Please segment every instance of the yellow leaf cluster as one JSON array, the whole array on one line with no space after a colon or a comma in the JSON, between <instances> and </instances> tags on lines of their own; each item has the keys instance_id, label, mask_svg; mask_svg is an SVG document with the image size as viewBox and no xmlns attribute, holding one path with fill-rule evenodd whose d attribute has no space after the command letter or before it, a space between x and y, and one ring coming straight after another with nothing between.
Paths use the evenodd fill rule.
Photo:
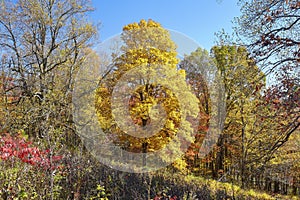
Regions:
<instances>
[{"instance_id":1,"label":"yellow leaf cluster","mask_svg":"<svg viewBox=\"0 0 300 200\"><path fill-rule=\"evenodd\" d=\"M110 134L117 135L117 139L116 143L120 144L124 148L133 152L151 152L163 148L177 133L179 127L187 124L182 122L182 112L177 98L171 89L158 84L147 78L147 74L152 73L159 66L164 66L164 69L171 69L176 72L176 68L179 61L177 57L176 46L170 38L169 32L162 28L160 24L151 20L142 20L138 23L134 23L124 26L122 36L124 45L121 49L123 53L113 61L117 69L109 75L106 81L109 79L111 83L98 88L96 92L96 98L95 105L98 118L102 128L104 128L106 133ZM156 116L161 117L160 112L153 108L160 104L166 114L165 118L165 122L162 128L156 133L149 137L135 137L120 130L114 121L111 109L111 102L113 87L117 84L121 77L130 70L143 66L147 67L140 70L145 70L145 77L140 77L140 85L131 96L129 103L129 112L132 121L124 125L131 126L136 126L143 127L150 124L154 121L162 121ZM185 70L179 70L175 75L185 83ZM115 115L123 116L122 110L117 110ZM147 149L143 149L145 145Z\"/></svg>"}]
</instances>

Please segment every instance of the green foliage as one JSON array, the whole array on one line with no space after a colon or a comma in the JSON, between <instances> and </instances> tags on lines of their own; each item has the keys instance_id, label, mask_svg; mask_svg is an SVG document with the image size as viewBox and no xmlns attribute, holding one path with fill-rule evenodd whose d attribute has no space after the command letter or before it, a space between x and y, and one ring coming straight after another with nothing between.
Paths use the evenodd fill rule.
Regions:
<instances>
[{"instance_id":1,"label":"green foliage","mask_svg":"<svg viewBox=\"0 0 300 200\"><path fill-rule=\"evenodd\" d=\"M88 198L90 199L88 200L106 200L110 199L108 197L111 195L107 194L106 193L104 186L101 186L99 183L96 188L96 196Z\"/></svg>"}]
</instances>

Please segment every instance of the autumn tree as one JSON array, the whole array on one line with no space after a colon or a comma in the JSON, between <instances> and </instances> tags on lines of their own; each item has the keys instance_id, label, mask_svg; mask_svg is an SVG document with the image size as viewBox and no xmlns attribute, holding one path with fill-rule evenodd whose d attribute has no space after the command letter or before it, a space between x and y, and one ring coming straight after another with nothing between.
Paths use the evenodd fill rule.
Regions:
<instances>
[{"instance_id":1,"label":"autumn tree","mask_svg":"<svg viewBox=\"0 0 300 200\"><path fill-rule=\"evenodd\" d=\"M70 127L71 115L69 107L70 103L73 81L76 71L82 64L86 53L82 50L87 47L90 40L95 33L95 29L92 24L87 21L85 17L87 12L92 10L87 1L63 1L41 0L32 1L22 0L16 2L5 1L1 4L0 25L0 37L1 54L4 58L1 64L7 74L13 78L15 83L15 90L20 91L20 97L18 101L18 112L21 120L17 123L10 122L11 125L17 126L16 129L25 129L30 135L35 136L43 137L52 129ZM57 121L53 121L54 117Z\"/></svg>"},{"instance_id":2,"label":"autumn tree","mask_svg":"<svg viewBox=\"0 0 300 200\"><path fill-rule=\"evenodd\" d=\"M240 1L242 8L242 14L237 20L237 33L247 46L252 56L265 72L269 81L268 89L264 95L264 100L259 109L264 110L261 115L262 120L261 125L265 126L270 123L268 130L272 130L271 143L265 143L265 148L269 150L268 156L265 156L265 161L272 158L273 154L287 142L299 128L300 124L299 101L299 72L300 50L299 46L300 16L299 12L300 8L299 0L291 0L281 1L277 0L267 1L246 1Z\"/></svg>"},{"instance_id":3,"label":"autumn tree","mask_svg":"<svg viewBox=\"0 0 300 200\"><path fill-rule=\"evenodd\" d=\"M188 162L191 171L196 174L200 174L204 175L210 170L211 166L209 166L211 162L201 162L203 158L200 155L200 150L208 131L209 127L209 120L211 116L211 88L216 75L216 68L213 59L210 55L208 51L199 47L196 51L192 52L190 55L186 55L183 60L179 64L179 68L186 71L186 77L187 81L191 88L194 94L199 100L199 118L198 127L195 128L195 138L193 142L186 153L186 158ZM209 155L204 159L208 160Z\"/></svg>"},{"instance_id":4,"label":"autumn tree","mask_svg":"<svg viewBox=\"0 0 300 200\"><path fill-rule=\"evenodd\" d=\"M245 47L229 46L223 45L225 46L216 46L211 49L218 69L220 73L225 86L226 100L226 116L223 133L221 135L217 144L215 163L215 169L218 173L219 170L226 171L234 169L233 165L238 165L240 173L242 184L244 184L246 176L246 164L251 164L249 154L251 148L251 140L256 140L255 135L253 132L253 125L255 122L255 108L260 95L260 91L264 84L263 74L255 64L254 60L249 57L249 54Z\"/></svg>"},{"instance_id":5,"label":"autumn tree","mask_svg":"<svg viewBox=\"0 0 300 200\"><path fill-rule=\"evenodd\" d=\"M6 115L4 125L0 131L6 131L12 134L22 131L31 139L39 144L39 148L45 149L49 149L50 166L54 161L53 157L58 151L71 153L65 147L78 144L73 124L71 103L75 75L79 68L87 64L86 59L89 52L86 48L90 46L90 42L96 33L96 29L92 23L87 20L87 13L93 10L89 1L81 0L76 1L70 0L59 1L51 0L21 0L17 1L1 1L0 6L0 52L1 60L0 64L1 72L1 97L11 97L16 94L16 98L10 101L6 101L9 105L9 109L5 109ZM45 187L42 191L49 194L49 199L54 199L55 181L55 169L50 169L45 172ZM20 174L20 179L26 177L25 171L24 174Z\"/></svg>"},{"instance_id":6,"label":"autumn tree","mask_svg":"<svg viewBox=\"0 0 300 200\"><path fill-rule=\"evenodd\" d=\"M297 107L299 107L299 96L296 97L295 95L299 94L296 86L299 81L299 73L300 51L299 45L300 19L300 3L296 0L290 0L282 1L278 0L266 1L261 0L257 1L240 1L242 8L242 14L237 21L237 33L245 42L251 54L251 55L266 73L270 81L269 98L285 102L286 107L294 117L290 124L290 131L286 131L285 138L281 142L288 140L290 136L299 126L299 113ZM276 145L275 149L281 145Z\"/></svg>"},{"instance_id":7,"label":"autumn tree","mask_svg":"<svg viewBox=\"0 0 300 200\"><path fill-rule=\"evenodd\" d=\"M95 104L99 121L104 132L111 134L115 144L128 151L139 153L155 152L166 147L177 136L182 135L182 139L188 143L192 140L192 130L191 123L187 121L186 116L197 117L197 100L189 90L185 81L185 70L177 70L178 61L175 43L170 38L170 33L158 23L151 20L142 20L138 23L134 23L124 26L121 38L124 44L121 48L121 55L115 57L113 61L113 68L106 78L100 81L100 85L96 92L96 99ZM179 141L173 143L168 151L180 150L184 145Z\"/></svg>"},{"instance_id":8,"label":"autumn tree","mask_svg":"<svg viewBox=\"0 0 300 200\"><path fill-rule=\"evenodd\" d=\"M297 78L293 76L285 79L280 85L267 88L265 84L265 74L257 67L254 59L249 56L250 55L244 47L225 46L213 47L212 51L215 58L218 68L221 72L225 86L226 96L226 118L223 133L220 137L217 147L215 161L217 170L224 170L229 174L239 172L237 177L233 178L241 182L242 186L251 185L254 180L263 184L269 190L267 186L271 184L279 185L270 175L265 176L264 171L268 171L266 166L273 157L274 153L286 142L291 133L297 130L297 117L298 109L296 108L298 104L297 96L299 95L298 87L299 83ZM284 79L283 73L281 78Z\"/></svg>"}]
</instances>

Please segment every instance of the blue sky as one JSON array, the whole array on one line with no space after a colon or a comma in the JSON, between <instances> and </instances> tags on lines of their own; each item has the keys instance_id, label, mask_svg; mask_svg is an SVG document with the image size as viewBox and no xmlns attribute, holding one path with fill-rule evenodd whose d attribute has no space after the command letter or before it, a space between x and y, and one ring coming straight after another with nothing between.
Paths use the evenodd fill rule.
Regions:
<instances>
[{"instance_id":1,"label":"blue sky","mask_svg":"<svg viewBox=\"0 0 300 200\"><path fill-rule=\"evenodd\" d=\"M142 19L151 19L160 23L163 27L183 33L193 39L203 48L209 50L214 45L215 37L214 33L224 28L226 32L232 32L232 25L231 21L236 17L240 15L239 7L237 5L237 0L186 0L184 1L172 0L94 0L92 2L96 10L92 14L92 19L97 22L101 22L100 31L100 40L103 41L114 35L118 34L122 31L122 27L127 24L140 21Z\"/></svg>"}]
</instances>

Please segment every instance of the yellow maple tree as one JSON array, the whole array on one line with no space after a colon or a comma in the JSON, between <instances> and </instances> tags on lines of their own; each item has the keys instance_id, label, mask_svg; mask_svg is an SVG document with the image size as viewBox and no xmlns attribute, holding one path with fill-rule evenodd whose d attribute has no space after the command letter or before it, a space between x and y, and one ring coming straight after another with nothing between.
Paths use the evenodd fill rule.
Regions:
<instances>
[{"instance_id":1,"label":"yellow maple tree","mask_svg":"<svg viewBox=\"0 0 300 200\"><path fill-rule=\"evenodd\" d=\"M197 118L198 103L197 99L190 91L185 79L185 70L177 70L177 66L179 59L177 58L176 45L170 38L170 33L158 23L151 20L142 20L138 23L134 23L124 26L121 37L124 44L121 48L122 53L113 60L114 69L102 80L100 80L100 84L96 91L95 104L97 116L100 124L105 133L112 135L114 143L126 150L137 153L144 153L153 152L162 149L178 136L179 132L183 133L180 138L181 142L173 142L165 152L172 151L177 148L179 152L182 147L182 141L191 142L193 130L191 123L186 118L190 115Z\"/></svg>"}]
</instances>

